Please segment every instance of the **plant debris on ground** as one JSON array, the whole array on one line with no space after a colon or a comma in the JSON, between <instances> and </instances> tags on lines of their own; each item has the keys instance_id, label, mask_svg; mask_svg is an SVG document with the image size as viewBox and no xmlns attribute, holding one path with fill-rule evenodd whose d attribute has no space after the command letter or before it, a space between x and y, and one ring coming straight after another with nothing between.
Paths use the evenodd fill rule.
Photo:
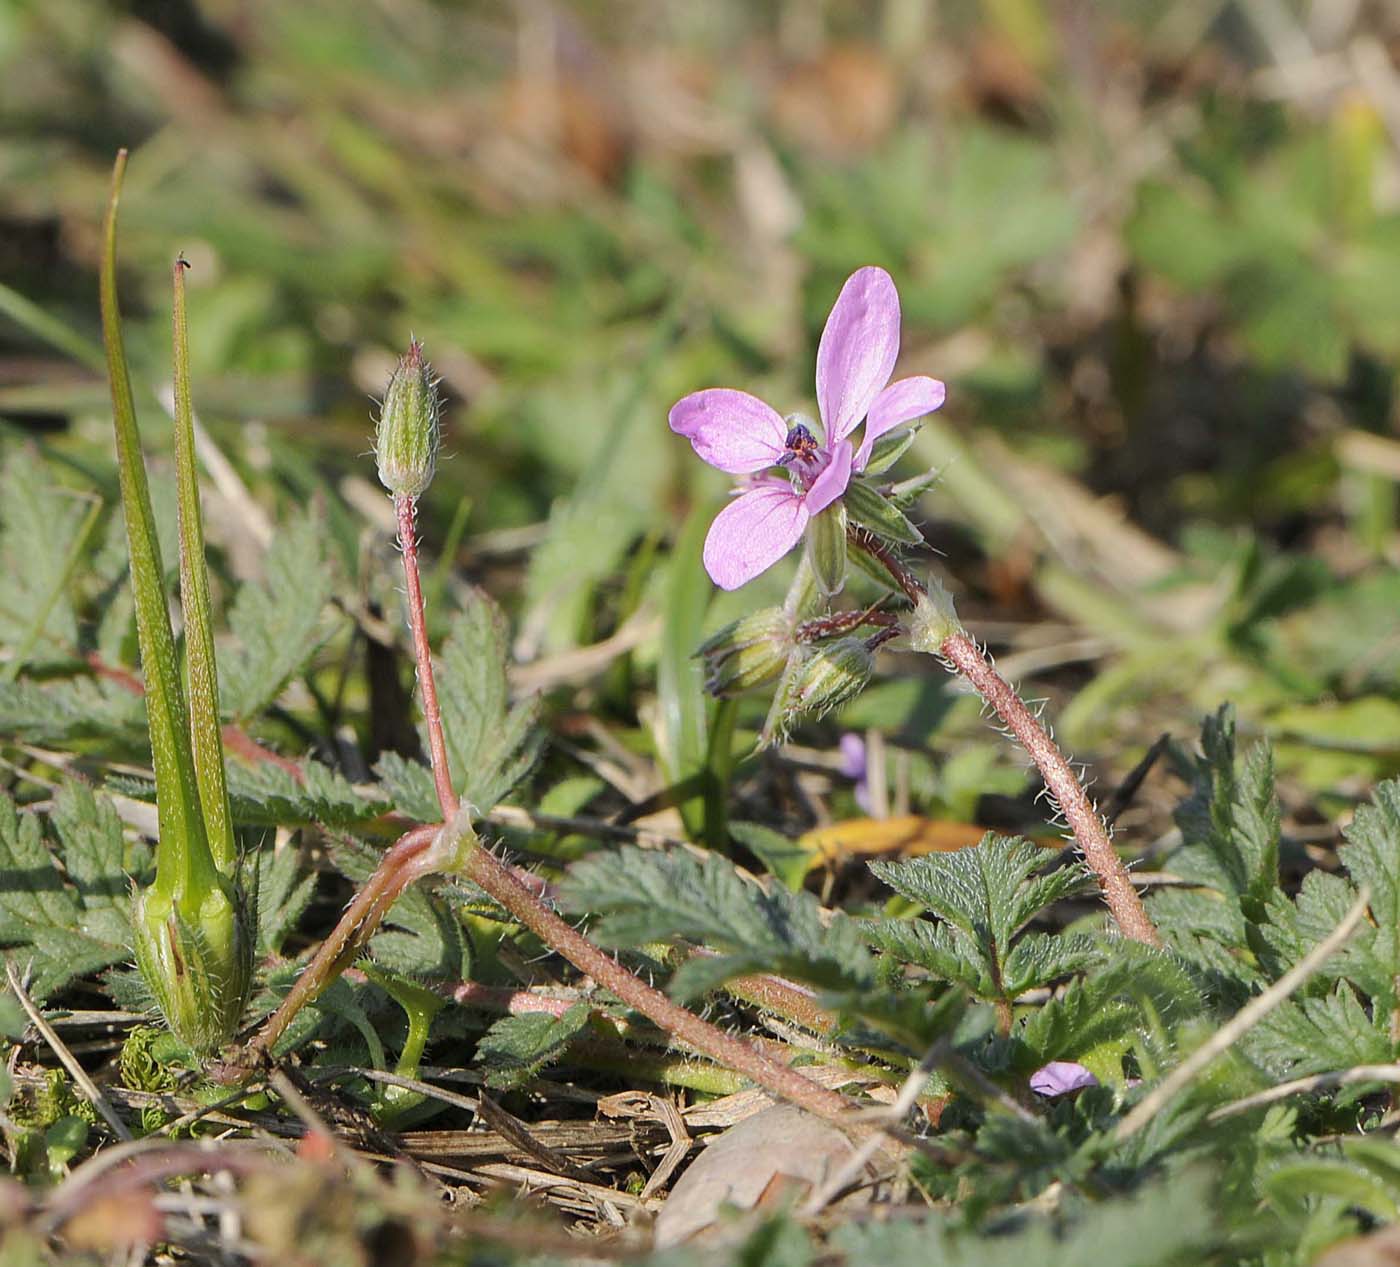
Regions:
<instances>
[{"instance_id":1,"label":"plant debris on ground","mask_svg":"<svg viewBox=\"0 0 1400 1267\"><path fill-rule=\"evenodd\" d=\"M1400 546L1396 372L1400 352L1400 19L1380 0L1182 0L1181 4L657 3L127 3L49 0L0 14L0 556L0 1138L0 1263L875 1263L1338 1266L1388 1261L1400 1221ZM112 165L127 150L117 251Z\"/></svg>"}]
</instances>

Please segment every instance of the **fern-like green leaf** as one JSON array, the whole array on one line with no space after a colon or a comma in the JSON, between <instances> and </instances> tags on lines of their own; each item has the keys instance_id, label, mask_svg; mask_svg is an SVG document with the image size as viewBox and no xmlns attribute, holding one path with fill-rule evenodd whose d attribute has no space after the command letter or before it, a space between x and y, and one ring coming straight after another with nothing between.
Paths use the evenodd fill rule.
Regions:
<instances>
[{"instance_id":1,"label":"fern-like green leaf","mask_svg":"<svg viewBox=\"0 0 1400 1267\"><path fill-rule=\"evenodd\" d=\"M44 839L38 816L18 810L12 799L0 792L0 944L16 949L18 962L31 969L34 998L46 1000L75 979L128 959L130 936L125 891L122 829L110 803L81 788L69 786L61 792L53 815L64 845L64 858L73 884L66 883Z\"/></svg>"},{"instance_id":2,"label":"fern-like green leaf","mask_svg":"<svg viewBox=\"0 0 1400 1267\"><path fill-rule=\"evenodd\" d=\"M388 798L361 793L334 769L308 758L296 764L299 777L283 765L265 762L254 765L231 761L228 765L228 785L236 822L243 825L286 826L317 824L333 828L350 829L384 813L390 806Z\"/></svg>"},{"instance_id":3,"label":"fern-like green leaf","mask_svg":"<svg viewBox=\"0 0 1400 1267\"><path fill-rule=\"evenodd\" d=\"M83 527L88 503L62 488L31 446L10 447L0 474L0 647L9 655L20 653L30 665L70 660L78 641L76 618L66 584L71 568L68 557Z\"/></svg>"},{"instance_id":4,"label":"fern-like green leaf","mask_svg":"<svg viewBox=\"0 0 1400 1267\"><path fill-rule=\"evenodd\" d=\"M562 1055L570 1042L588 1023L590 1012L588 1004L580 1003L570 1008L560 1017L542 1013L502 1017L492 1025L477 1043L476 1059L483 1071L487 1085L497 1089L514 1089L529 1083L544 1066Z\"/></svg>"},{"instance_id":5,"label":"fern-like green leaf","mask_svg":"<svg viewBox=\"0 0 1400 1267\"><path fill-rule=\"evenodd\" d=\"M1248 922L1259 923L1270 895L1277 890L1280 813L1274 786L1272 755L1267 745L1257 745L1239 765L1236 760L1234 713L1227 706L1205 721L1202 733L1203 756L1196 761L1193 792L1175 814L1185 843L1171 858L1171 870L1182 877L1213 888L1235 899Z\"/></svg>"},{"instance_id":6,"label":"fern-like green leaf","mask_svg":"<svg viewBox=\"0 0 1400 1267\"><path fill-rule=\"evenodd\" d=\"M715 948L721 956L695 958L683 965L672 981L672 992L684 996L701 993L734 976L753 971L775 972L834 990L861 988L872 980L873 966L853 922L839 915L824 924L817 902L807 893L790 893L775 886L768 891L741 877L730 862L713 855L700 859L684 854L660 854L629 848L613 853L597 853L574 865L560 884L560 897L566 908L601 916L593 932L603 941L620 947L679 937Z\"/></svg>"},{"instance_id":7,"label":"fern-like green leaf","mask_svg":"<svg viewBox=\"0 0 1400 1267\"><path fill-rule=\"evenodd\" d=\"M146 714L142 698L124 687L110 682L81 677L42 682L24 679L0 683L0 733L40 745L67 744L77 740L98 739L116 743L129 752L139 752L146 746Z\"/></svg>"},{"instance_id":8,"label":"fern-like green leaf","mask_svg":"<svg viewBox=\"0 0 1400 1267\"><path fill-rule=\"evenodd\" d=\"M977 847L900 862L873 862L870 870L897 892L939 917L939 923L885 919L866 922L869 937L889 954L921 966L938 978L965 985L981 998L1008 1000L1027 989L1045 984L1088 966L1099 956L1089 939L1029 936L1012 945L1022 927L1048 905L1085 888L1088 875L1079 864L1036 875L1046 862L1044 851L1027 841L988 835Z\"/></svg>"},{"instance_id":9,"label":"fern-like green leaf","mask_svg":"<svg viewBox=\"0 0 1400 1267\"><path fill-rule=\"evenodd\" d=\"M222 711L227 718L249 720L273 702L292 678L299 674L333 628L325 613L335 579L323 546L324 532L315 517L307 513L281 526L264 560L264 580L241 587L228 617L236 645L220 657L220 690Z\"/></svg>"}]
</instances>

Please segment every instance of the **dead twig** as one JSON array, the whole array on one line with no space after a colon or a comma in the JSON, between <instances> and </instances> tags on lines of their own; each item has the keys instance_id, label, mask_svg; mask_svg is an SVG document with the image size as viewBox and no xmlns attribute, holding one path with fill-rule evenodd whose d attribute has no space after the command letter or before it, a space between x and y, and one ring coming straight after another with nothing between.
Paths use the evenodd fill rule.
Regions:
<instances>
[{"instance_id":1,"label":"dead twig","mask_svg":"<svg viewBox=\"0 0 1400 1267\"><path fill-rule=\"evenodd\" d=\"M41 1013L27 992L10 958L6 956L5 971L9 987L41 1036L58 1058L74 1082L120 1140L131 1141L134 1137L102 1093Z\"/></svg>"}]
</instances>

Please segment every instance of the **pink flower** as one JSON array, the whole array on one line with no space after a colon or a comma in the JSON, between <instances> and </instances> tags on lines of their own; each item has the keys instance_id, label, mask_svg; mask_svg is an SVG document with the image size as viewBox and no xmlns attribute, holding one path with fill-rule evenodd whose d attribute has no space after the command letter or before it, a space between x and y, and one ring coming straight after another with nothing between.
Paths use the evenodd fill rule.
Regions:
<instances>
[{"instance_id":1,"label":"pink flower","mask_svg":"<svg viewBox=\"0 0 1400 1267\"><path fill-rule=\"evenodd\" d=\"M801 539L809 520L842 497L853 474L864 470L877 437L939 408L946 397L944 383L922 375L888 383L899 352L900 310L896 287L887 271L873 266L859 269L846 281L825 325L817 354L816 391L823 437L797 414L784 420L769 404L736 389L714 388L691 393L670 409L670 429L688 438L701 459L728 474L753 476L714 520L702 552L706 570L717 585L726 590L738 588L777 562ZM865 430L857 449L848 438L864 420ZM788 478L759 473L784 467Z\"/></svg>"}]
</instances>

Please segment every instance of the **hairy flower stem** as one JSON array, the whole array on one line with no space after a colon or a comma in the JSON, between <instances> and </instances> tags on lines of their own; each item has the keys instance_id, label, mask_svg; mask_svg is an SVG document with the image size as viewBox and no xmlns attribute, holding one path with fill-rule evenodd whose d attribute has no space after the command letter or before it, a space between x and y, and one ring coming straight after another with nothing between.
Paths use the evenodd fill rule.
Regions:
<instances>
[{"instance_id":1,"label":"hairy flower stem","mask_svg":"<svg viewBox=\"0 0 1400 1267\"><path fill-rule=\"evenodd\" d=\"M1035 762L1050 794L1055 798L1087 862L1096 874L1107 906L1124 936L1152 946L1161 946L1160 937L1109 838L1107 828L1093 806L1079 778L1060 749L1012 686L1000 675L972 637L958 625L938 642L937 653L964 676L996 713ZM879 562L916 606L928 597L924 585L879 539L860 528L852 530L852 543Z\"/></svg>"},{"instance_id":2,"label":"hairy flower stem","mask_svg":"<svg viewBox=\"0 0 1400 1267\"><path fill-rule=\"evenodd\" d=\"M457 844L464 834L455 824L459 803L451 784L425 624L417 555L413 498L395 498L408 592L409 613L436 786L447 824L420 828L404 836L385 856L282 1003L245 1050L242 1066L261 1064L297 1012L330 984L371 936L396 898L417 878L449 869L457 870L488 893L546 945L670 1035L779 1096L828 1119L842 1119L853 1105L845 1097L817 1084L744 1040L731 1036L678 1005L629 971L543 904L510 867L476 843L459 858Z\"/></svg>"},{"instance_id":3,"label":"hairy flower stem","mask_svg":"<svg viewBox=\"0 0 1400 1267\"><path fill-rule=\"evenodd\" d=\"M452 782L425 620L425 608L420 576L416 527L416 497L400 494L394 497L400 546L405 577L408 614L419 684L422 693L424 718L428 733L431 765L438 799L445 822L450 822L456 814L459 804Z\"/></svg>"},{"instance_id":4,"label":"hairy flower stem","mask_svg":"<svg viewBox=\"0 0 1400 1267\"><path fill-rule=\"evenodd\" d=\"M583 972L671 1035L784 1099L827 1119L842 1119L852 1106L844 1096L821 1086L739 1038L727 1034L677 1004L626 969L535 898L506 866L480 845L468 853L461 872L502 904L516 920Z\"/></svg>"}]
</instances>

